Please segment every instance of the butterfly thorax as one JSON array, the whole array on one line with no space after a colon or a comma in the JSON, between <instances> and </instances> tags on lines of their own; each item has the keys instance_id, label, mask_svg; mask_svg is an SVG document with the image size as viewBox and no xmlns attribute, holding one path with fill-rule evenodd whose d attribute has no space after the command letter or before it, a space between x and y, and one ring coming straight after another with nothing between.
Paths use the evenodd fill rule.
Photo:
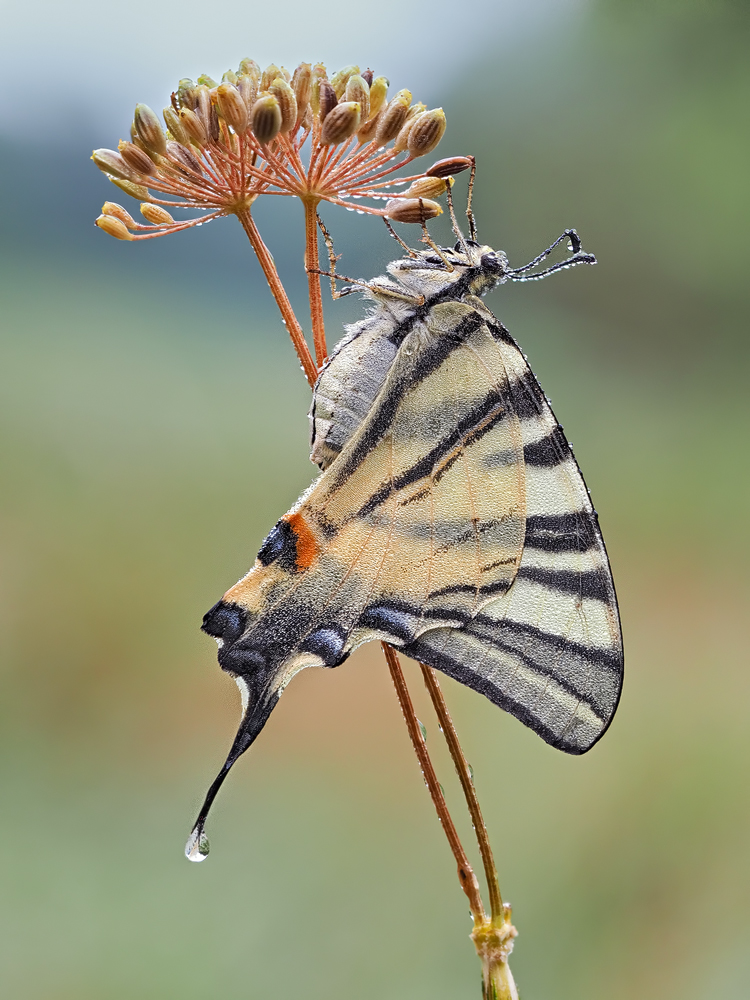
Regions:
<instances>
[{"instance_id":1,"label":"butterfly thorax","mask_svg":"<svg viewBox=\"0 0 750 1000\"><path fill-rule=\"evenodd\" d=\"M370 411L396 354L404 339L414 331L430 336L430 315L437 305L452 301L463 302L467 296L482 296L507 278L508 264L506 255L489 247L468 242L455 247L426 250L396 261L387 266L390 277L382 276L369 283L364 293L376 304L367 319L346 327L345 337L334 348L316 383L310 415L311 433L311 460L325 470L333 461Z\"/></svg>"}]
</instances>

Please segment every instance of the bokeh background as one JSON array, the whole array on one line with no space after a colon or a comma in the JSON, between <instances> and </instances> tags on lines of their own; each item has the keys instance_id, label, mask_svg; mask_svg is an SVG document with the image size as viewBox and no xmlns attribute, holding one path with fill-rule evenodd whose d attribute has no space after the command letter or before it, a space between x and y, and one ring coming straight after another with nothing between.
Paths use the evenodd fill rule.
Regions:
<instances>
[{"instance_id":1,"label":"bokeh background","mask_svg":"<svg viewBox=\"0 0 750 1000\"><path fill-rule=\"evenodd\" d=\"M601 264L493 293L490 304L522 343L572 440L597 504L615 571L626 639L627 678L619 714L606 738L584 759L564 757L478 696L444 682L471 761L519 934L512 964L525 1000L746 998L750 973L748 585L748 161L750 9L744 0L622 0L379 4L355 11L288 0L282 5L137 2L113 8L87 2L18 4L3 4L4 101L0 109L2 348L0 411L2 510L0 990L12 1000L235 1000L303 995L311 1000L437 1000L479 996L478 970L454 867L415 764L381 658L366 648L339 669L296 677L255 749L237 767L213 811L210 860L190 866L181 851L199 803L229 744L239 714L236 687L216 666L214 642L197 631L202 614L249 565L265 533L313 476L306 455L307 389L240 228L231 220L138 247L112 241L91 224L105 198L125 201L88 161L90 150L124 137L137 99L161 109L180 75L217 74L247 55L292 66L301 59L369 65L449 117L440 155L474 152L479 160L477 208L481 236L521 264L572 224ZM256 214L298 305L304 306L300 208L272 198ZM378 274L394 250L375 220L327 211L348 274ZM463 817L449 764L412 668L409 676L456 815ZM346 299L327 309L331 338L362 306Z\"/></svg>"}]
</instances>

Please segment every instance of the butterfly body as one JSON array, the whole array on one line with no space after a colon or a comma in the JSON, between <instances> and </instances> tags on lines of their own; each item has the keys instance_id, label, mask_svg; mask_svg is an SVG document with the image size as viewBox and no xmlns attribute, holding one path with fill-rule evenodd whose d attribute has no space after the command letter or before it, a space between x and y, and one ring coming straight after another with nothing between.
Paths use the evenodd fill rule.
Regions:
<instances>
[{"instance_id":1,"label":"butterfly body","mask_svg":"<svg viewBox=\"0 0 750 1000\"><path fill-rule=\"evenodd\" d=\"M205 616L203 629L220 641L220 665L235 676L243 693L244 718L224 769L212 787L202 817L229 767L256 737L292 675L306 666L337 666L360 644L379 638L475 689L520 719L553 746L574 754L586 752L605 731L617 706L622 676L622 649L614 588L597 519L575 459L544 395L515 341L477 296L509 276L505 255L470 243L443 255L427 251L389 266L390 278L372 282L368 293L376 305L368 319L350 327L318 378L311 413L312 457L324 471L268 535L250 572Z\"/></svg>"}]
</instances>

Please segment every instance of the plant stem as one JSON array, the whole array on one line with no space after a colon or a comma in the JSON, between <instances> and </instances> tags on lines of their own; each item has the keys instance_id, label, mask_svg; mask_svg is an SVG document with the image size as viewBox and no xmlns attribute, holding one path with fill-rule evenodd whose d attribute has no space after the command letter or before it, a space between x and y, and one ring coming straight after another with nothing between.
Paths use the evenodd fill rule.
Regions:
<instances>
[{"instance_id":1,"label":"plant stem","mask_svg":"<svg viewBox=\"0 0 750 1000\"><path fill-rule=\"evenodd\" d=\"M460 744L456 729L451 717L441 688L435 673L429 666L420 663L423 678L435 710L458 775L471 817L483 863L488 888L491 914L493 921L504 920L503 903L499 887L497 872L486 826L484 822L470 768Z\"/></svg>"},{"instance_id":2,"label":"plant stem","mask_svg":"<svg viewBox=\"0 0 750 1000\"><path fill-rule=\"evenodd\" d=\"M298 322L280 279L271 254L262 239L248 208L236 213L252 245L291 338L304 373L312 388L317 378L317 370L301 328Z\"/></svg>"},{"instance_id":3,"label":"plant stem","mask_svg":"<svg viewBox=\"0 0 750 1000\"><path fill-rule=\"evenodd\" d=\"M327 356L327 351L320 280L320 275L316 272L319 267L319 253L317 215L317 207L320 199L314 198L304 198L303 202L305 211L305 231L306 235L305 266L307 273L310 308L315 356L318 368L322 366Z\"/></svg>"},{"instance_id":4,"label":"plant stem","mask_svg":"<svg viewBox=\"0 0 750 1000\"><path fill-rule=\"evenodd\" d=\"M430 794L457 864L459 881L468 898L476 929L488 923L481 897L478 881L462 845L450 814L425 743L396 651L384 641L381 645L385 655L410 738Z\"/></svg>"}]
</instances>

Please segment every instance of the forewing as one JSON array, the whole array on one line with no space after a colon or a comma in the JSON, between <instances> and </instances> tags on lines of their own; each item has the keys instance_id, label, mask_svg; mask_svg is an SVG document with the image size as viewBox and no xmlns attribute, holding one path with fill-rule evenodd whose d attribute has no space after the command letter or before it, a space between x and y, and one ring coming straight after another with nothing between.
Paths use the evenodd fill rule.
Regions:
<instances>
[{"instance_id":1,"label":"forewing","mask_svg":"<svg viewBox=\"0 0 750 1000\"><path fill-rule=\"evenodd\" d=\"M284 520L294 551L262 562L224 597L252 613L242 644L276 652L283 660L283 671L303 665L300 655L333 666L358 644L379 637L400 646L429 629L459 625L511 585L520 563L525 526L523 446L500 345L474 308L453 301L436 306L402 344L371 412L337 459Z\"/></svg>"},{"instance_id":2,"label":"forewing","mask_svg":"<svg viewBox=\"0 0 750 1000\"><path fill-rule=\"evenodd\" d=\"M504 596L491 602L459 629L430 630L405 649L406 654L437 668L482 693L528 725L550 744L573 754L587 751L605 731L616 709L622 683L623 659L617 603L607 556L595 512L577 463L545 396L515 342L486 310L484 315L501 349L524 445L526 492L526 530L522 559L514 583Z\"/></svg>"}]
</instances>

